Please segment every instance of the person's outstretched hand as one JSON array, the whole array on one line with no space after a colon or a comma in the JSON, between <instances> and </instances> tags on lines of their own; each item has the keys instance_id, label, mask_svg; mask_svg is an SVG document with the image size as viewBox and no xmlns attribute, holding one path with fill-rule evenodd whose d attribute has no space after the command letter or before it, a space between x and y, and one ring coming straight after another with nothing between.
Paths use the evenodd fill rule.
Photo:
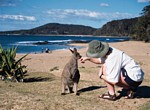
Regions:
<instances>
[{"instance_id":1,"label":"person's outstretched hand","mask_svg":"<svg viewBox=\"0 0 150 110\"><path fill-rule=\"evenodd\" d=\"M81 57L80 59L81 63L85 63L86 60L89 60L89 57Z\"/></svg>"}]
</instances>

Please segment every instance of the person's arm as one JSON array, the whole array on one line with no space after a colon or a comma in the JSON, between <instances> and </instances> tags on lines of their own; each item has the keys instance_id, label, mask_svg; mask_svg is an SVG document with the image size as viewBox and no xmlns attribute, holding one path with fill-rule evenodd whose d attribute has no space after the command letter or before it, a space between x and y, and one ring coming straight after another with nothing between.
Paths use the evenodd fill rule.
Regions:
<instances>
[{"instance_id":1,"label":"person's arm","mask_svg":"<svg viewBox=\"0 0 150 110\"><path fill-rule=\"evenodd\" d=\"M96 64L101 64L100 60L98 59L100 58L95 58L85 57L81 57L80 61L82 62L80 63L83 63L88 60L88 61L92 62Z\"/></svg>"}]
</instances>

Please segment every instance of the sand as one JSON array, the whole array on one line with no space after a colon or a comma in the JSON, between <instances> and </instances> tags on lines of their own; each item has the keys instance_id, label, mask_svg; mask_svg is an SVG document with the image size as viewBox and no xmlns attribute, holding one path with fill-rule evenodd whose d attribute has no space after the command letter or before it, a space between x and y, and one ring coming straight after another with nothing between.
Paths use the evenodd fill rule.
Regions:
<instances>
[{"instance_id":1,"label":"sand","mask_svg":"<svg viewBox=\"0 0 150 110\"><path fill-rule=\"evenodd\" d=\"M50 72L50 69L56 68L56 67L62 70L64 66L67 62L69 59L71 55L71 52L68 50L57 50L59 51L54 51L51 53L32 54L30 54L24 59L23 64L27 66L27 70L30 72ZM137 41L124 41L126 42L109 43L109 45L114 47L123 51L133 58L139 63L141 64L141 66L146 74L150 73L150 43L146 43ZM79 62L79 67L86 67L86 68L90 67L94 67L99 66L87 61L85 64ZM71 44L73 45L77 45L84 46L84 48L78 50L81 55L84 56L85 56L86 48L87 48L87 44ZM17 58L21 58L20 57L25 54L17 54ZM60 73L58 76L61 74L61 70Z\"/></svg>"},{"instance_id":2,"label":"sand","mask_svg":"<svg viewBox=\"0 0 150 110\"><path fill-rule=\"evenodd\" d=\"M62 70L65 65L68 61L71 55L71 53L68 48L68 50L58 50L54 51L51 53L44 53L34 54L30 54L26 57L22 63L27 66L28 73L29 72L48 72L50 73L52 69L57 69L60 71L57 71L53 72L53 74L59 77L60 77ZM150 74L150 43L146 43L138 41L124 41L126 42L109 43L109 45L114 47L123 51L134 59L140 64L142 68L145 73L145 77L149 76ZM99 81L97 74L93 74L94 72L98 73L99 67L96 72L96 70L86 75L85 76L81 74L81 78L83 78L83 80L94 80ZM79 61L79 68L95 68L100 66L87 61L86 63L80 63ZM79 43L81 44L71 44L74 45L79 45L85 47L77 51L83 56L85 56L86 49L88 44L83 44ZM25 54L17 54L17 58L19 58ZM92 78L91 76L92 74Z\"/></svg>"}]
</instances>

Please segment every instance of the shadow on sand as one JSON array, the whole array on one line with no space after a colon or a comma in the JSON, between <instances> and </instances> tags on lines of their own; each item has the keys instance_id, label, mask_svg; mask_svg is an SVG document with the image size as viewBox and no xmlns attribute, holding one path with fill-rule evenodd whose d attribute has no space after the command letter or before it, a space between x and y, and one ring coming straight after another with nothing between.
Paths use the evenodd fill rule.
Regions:
<instances>
[{"instance_id":1,"label":"shadow on sand","mask_svg":"<svg viewBox=\"0 0 150 110\"><path fill-rule=\"evenodd\" d=\"M135 95L135 98L150 98L150 87L148 86L139 86L137 89L137 91ZM125 96L126 96L126 90L121 90L123 91L119 91L120 95L120 97Z\"/></svg>"},{"instance_id":2,"label":"shadow on sand","mask_svg":"<svg viewBox=\"0 0 150 110\"><path fill-rule=\"evenodd\" d=\"M53 78L47 78L39 77L36 77L32 78L28 78L24 79L25 84L26 83L34 82L38 82L51 81L55 79Z\"/></svg>"},{"instance_id":3,"label":"shadow on sand","mask_svg":"<svg viewBox=\"0 0 150 110\"><path fill-rule=\"evenodd\" d=\"M137 91L137 95L136 93L137 97L138 98L150 98L150 87L148 86L140 86Z\"/></svg>"},{"instance_id":4,"label":"shadow on sand","mask_svg":"<svg viewBox=\"0 0 150 110\"><path fill-rule=\"evenodd\" d=\"M105 88L107 86L88 86L90 87L83 88L77 91L79 92L79 93L91 91L101 88Z\"/></svg>"}]
</instances>

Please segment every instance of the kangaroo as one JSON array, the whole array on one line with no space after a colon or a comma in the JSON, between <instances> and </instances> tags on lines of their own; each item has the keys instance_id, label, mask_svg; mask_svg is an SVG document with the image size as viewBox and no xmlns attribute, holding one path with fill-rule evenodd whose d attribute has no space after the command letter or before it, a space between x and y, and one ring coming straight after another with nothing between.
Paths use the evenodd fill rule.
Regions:
<instances>
[{"instance_id":1,"label":"kangaroo","mask_svg":"<svg viewBox=\"0 0 150 110\"><path fill-rule=\"evenodd\" d=\"M67 86L69 90L69 93L73 93L73 92L77 95L79 95L78 91L77 93L77 88L80 77L80 74L78 68L78 58L79 60L82 56L78 53L76 48L72 49L74 50L68 49L72 52L72 56L68 63L66 64L63 70L61 77L62 87L62 91L61 95L65 95L67 93L65 92ZM74 88L74 92L73 90Z\"/></svg>"}]
</instances>

